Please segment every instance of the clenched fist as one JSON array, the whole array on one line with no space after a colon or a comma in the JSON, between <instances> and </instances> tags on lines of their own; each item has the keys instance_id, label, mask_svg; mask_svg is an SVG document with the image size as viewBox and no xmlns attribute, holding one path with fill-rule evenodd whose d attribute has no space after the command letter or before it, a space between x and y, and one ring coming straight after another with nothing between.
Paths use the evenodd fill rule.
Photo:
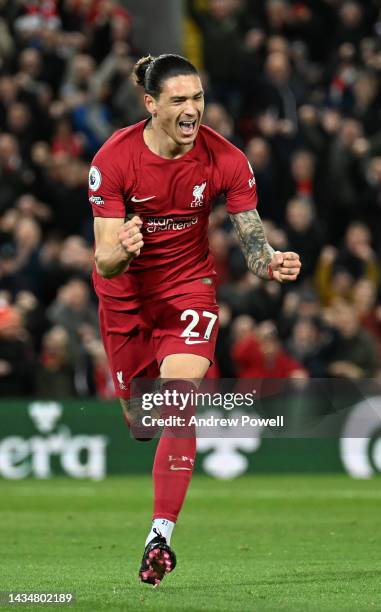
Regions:
<instances>
[{"instance_id":1,"label":"clenched fist","mask_svg":"<svg viewBox=\"0 0 381 612\"><path fill-rule=\"evenodd\" d=\"M138 216L134 216L133 218L124 224L118 234L119 241L122 246L131 259L139 256L142 248L144 246L143 237L141 230L143 222Z\"/></svg>"},{"instance_id":2,"label":"clenched fist","mask_svg":"<svg viewBox=\"0 0 381 612\"><path fill-rule=\"evenodd\" d=\"M298 254L293 252L283 252L276 251L274 254L270 265L272 269L274 279L281 283L286 282L295 281L299 275L301 268L301 262Z\"/></svg>"}]
</instances>

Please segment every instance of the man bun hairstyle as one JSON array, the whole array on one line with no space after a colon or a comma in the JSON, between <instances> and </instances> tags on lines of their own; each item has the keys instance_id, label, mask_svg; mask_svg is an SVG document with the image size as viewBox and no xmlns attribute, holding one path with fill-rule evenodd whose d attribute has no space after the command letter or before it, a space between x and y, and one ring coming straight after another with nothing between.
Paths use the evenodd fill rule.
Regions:
<instances>
[{"instance_id":1,"label":"man bun hairstyle","mask_svg":"<svg viewBox=\"0 0 381 612\"><path fill-rule=\"evenodd\" d=\"M156 57L149 55L140 59L135 65L133 73L136 85L143 87L146 93L156 98L159 97L162 91L164 81L170 78L182 75L199 75L196 68L188 59L176 54L163 54Z\"/></svg>"},{"instance_id":2,"label":"man bun hairstyle","mask_svg":"<svg viewBox=\"0 0 381 612\"><path fill-rule=\"evenodd\" d=\"M134 75L136 85L145 88L145 80L147 71L154 61L155 58L150 55L140 58L135 65L133 73Z\"/></svg>"}]
</instances>

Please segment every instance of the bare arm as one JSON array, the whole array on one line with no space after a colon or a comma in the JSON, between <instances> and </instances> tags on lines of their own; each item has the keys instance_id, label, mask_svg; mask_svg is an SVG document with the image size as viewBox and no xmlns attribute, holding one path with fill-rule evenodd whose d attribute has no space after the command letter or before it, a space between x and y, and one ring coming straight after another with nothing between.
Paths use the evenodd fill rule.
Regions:
<instances>
[{"instance_id":1,"label":"bare arm","mask_svg":"<svg viewBox=\"0 0 381 612\"><path fill-rule=\"evenodd\" d=\"M142 221L137 217L127 222L120 218L104 218L96 217L94 220L94 229L96 249L95 250L95 260L97 272L102 276L106 278L111 278L120 274L126 271L132 259L138 256L143 245L141 230Z\"/></svg>"},{"instance_id":2,"label":"bare arm","mask_svg":"<svg viewBox=\"0 0 381 612\"><path fill-rule=\"evenodd\" d=\"M242 250L245 256L249 270L261 278L269 280L274 279L280 282L296 280L300 272L301 265L299 257L296 253L291 252L281 253L273 249L267 241L264 231L263 225L257 210L251 210L234 214L230 214L230 218L239 238Z\"/></svg>"}]
</instances>

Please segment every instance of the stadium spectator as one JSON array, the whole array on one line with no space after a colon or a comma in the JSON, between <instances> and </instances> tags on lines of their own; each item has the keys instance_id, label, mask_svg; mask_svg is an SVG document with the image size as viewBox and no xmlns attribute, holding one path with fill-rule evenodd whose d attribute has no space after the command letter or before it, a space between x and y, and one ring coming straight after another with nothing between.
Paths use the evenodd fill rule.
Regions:
<instances>
[{"instance_id":1,"label":"stadium spectator","mask_svg":"<svg viewBox=\"0 0 381 612\"><path fill-rule=\"evenodd\" d=\"M93 263L93 253L92 248L88 245L83 237L73 235L63 240L58 236L53 234L46 239L40 253L40 259L42 267L41 276L41 299L44 304L48 305L54 300L59 289L73 277L80 278L89 284L89 280Z\"/></svg>"},{"instance_id":2,"label":"stadium spectator","mask_svg":"<svg viewBox=\"0 0 381 612\"><path fill-rule=\"evenodd\" d=\"M43 334L49 326L45 311L43 307L32 292L23 290L17 293L13 305L21 316L23 325L33 346L33 350L36 355L40 353Z\"/></svg>"},{"instance_id":3,"label":"stadium spectator","mask_svg":"<svg viewBox=\"0 0 381 612\"><path fill-rule=\"evenodd\" d=\"M371 246L371 235L369 230L363 223L353 222L346 231L343 247L338 251L333 247L327 246L322 250L316 270L316 285L323 304L330 304L337 297L341 297L347 301L351 300L353 285L354 281L362 277L370 280L377 288L380 278L380 267L376 255Z\"/></svg>"},{"instance_id":4,"label":"stadium spectator","mask_svg":"<svg viewBox=\"0 0 381 612\"><path fill-rule=\"evenodd\" d=\"M240 62L243 56L244 46L242 42L242 35L247 30L239 4L233 0L211 0L206 11L197 8L195 0L186 0L189 14L201 30L203 37L203 62L208 75L210 86L210 94L213 99L223 104L236 119L241 107L242 97L239 85L240 77Z\"/></svg>"},{"instance_id":5,"label":"stadium spectator","mask_svg":"<svg viewBox=\"0 0 381 612\"><path fill-rule=\"evenodd\" d=\"M23 218L31 218L35 220L42 226L47 226L51 221L51 212L48 206L44 203L38 200L33 194L25 193L16 201L15 205L15 209L20 213Z\"/></svg>"},{"instance_id":6,"label":"stadium spectator","mask_svg":"<svg viewBox=\"0 0 381 612\"><path fill-rule=\"evenodd\" d=\"M211 251L213 254L217 273L219 274L217 283L219 285L228 280L229 276L229 272L228 268L229 264L229 242L227 239L226 234L221 228L215 228L209 232L209 242Z\"/></svg>"},{"instance_id":7,"label":"stadium spectator","mask_svg":"<svg viewBox=\"0 0 381 612\"><path fill-rule=\"evenodd\" d=\"M101 95L112 111L112 116L110 119L116 127L122 127L136 122L145 118L146 115L142 99L137 93L131 78L131 74L133 66L133 60L130 53L130 48L125 41L119 41L114 43L108 54L100 65L94 77L93 85L99 96Z\"/></svg>"},{"instance_id":8,"label":"stadium spectator","mask_svg":"<svg viewBox=\"0 0 381 612\"><path fill-rule=\"evenodd\" d=\"M74 377L74 370L70 353L68 332L61 326L56 325L44 334L42 341L42 349L36 375L36 392L38 396L42 398L55 399L69 398L75 396Z\"/></svg>"},{"instance_id":9,"label":"stadium spectator","mask_svg":"<svg viewBox=\"0 0 381 612\"><path fill-rule=\"evenodd\" d=\"M65 110L69 111L72 119L75 130L80 132L84 135L86 151L88 155L93 154L106 139L111 135L112 131L109 109L102 99L102 90L96 90L94 81L96 65L92 56L88 54L81 54L73 57L69 70L68 76L61 89L60 93L65 106Z\"/></svg>"},{"instance_id":10,"label":"stadium spectator","mask_svg":"<svg viewBox=\"0 0 381 612\"><path fill-rule=\"evenodd\" d=\"M91 54L98 63L105 59L110 49L115 43L122 42L129 42L130 40L132 22L131 17L128 11L118 3L108 0L93 5L93 15L90 17L92 29L92 38L90 50Z\"/></svg>"},{"instance_id":11,"label":"stadium spectator","mask_svg":"<svg viewBox=\"0 0 381 612\"><path fill-rule=\"evenodd\" d=\"M379 354L381 357L381 306L377 304L377 292L373 283L369 280L362 278L355 283L353 290L353 305L362 327L370 333L377 342Z\"/></svg>"},{"instance_id":12,"label":"stadium spectator","mask_svg":"<svg viewBox=\"0 0 381 612\"><path fill-rule=\"evenodd\" d=\"M366 226L372 233L372 240L379 254L381 251L381 239L379 229L381 222L381 156L377 156L366 160L362 167L362 178L361 191L359 195L359 213L358 218L362 220Z\"/></svg>"},{"instance_id":13,"label":"stadium spectator","mask_svg":"<svg viewBox=\"0 0 381 612\"><path fill-rule=\"evenodd\" d=\"M40 284L40 269L39 254L42 236L40 226L34 218L26 217L21 219L20 214L17 210L10 210L6 216L6 223L2 226L8 229L7 240L3 246L0 256L2 260L0 279L0 288L11 291L13 298L17 290L23 289L38 292Z\"/></svg>"},{"instance_id":14,"label":"stadium spectator","mask_svg":"<svg viewBox=\"0 0 381 612\"><path fill-rule=\"evenodd\" d=\"M315 160L314 156L309 150L297 150L292 156L290 162L290 172L283 186L283 193L288 199L294 197L303 199L313 203L317 201L318 181L316 175Z\"/></svg>"},{"instance_id":15,"label":"stadium spectator","mask_svg":"<svg viewBox=\"0 0 381 612\"><path fill-rule=\"evenodd\" d=\"M5 126L5 129L8 133L13 135L17 140L20 152L23 158L29 159L30 151L34 142L37 138L37 127L33 122L31 114L27 105L20 102L15 102L10 105L7 111Z\"/></svg>"},{"instance_id":16,"label":"stadium spectator","mask_svg":"<svg viewBox=\"0 0 381 612\"><path fill-rule=\"evenodd\" d=\"M338 299L332 309L332 323L338 334L330 350L328 371L331 376L356 379L371 378L376 375L380 367L380 363L376 341L366 330L361 329L360 322L354 307Z\"/></svg>"},{"instance_id":17,"label":"stadium spectator","mask_svg":"<svg viewBox=\"0 0 381 612\"><path fill-rule=\"evenodd\" d=\"M29 396L34 392L34 356L28 341L27 335L22 325L21 317L15 308L6 303L2 302L0 305L0 394L2 398Z\"/></svg>"},{"instance_id":18,"label":"stadium spectator","mask_svg":"<svg viewBox=\"0 0 381 612\"><path fill-rule=\"evenodd\" d=\"M57 96L58 94L61 83L62 75L65 69L66 63L60 47L62 34L59 30L52 28L43 28L40 35L40 40L41 60L42 66L41 71L41 80L48 85L49 88L52 92L53 96Z\"/></svg>"},{"instance_id":19,"label":"stadium spectator","mask_svg":"<svg viewBox=\"0 0 381 612\"><path fill-rule=\"evenodd\" d=\"M365 137L373 140L376 133L380 131L380 121L381 117L380 104L380 86L377 74L373 71L364 71L358 73L353 85L352 92L352 107L351 111L353 116L363 125Z\"/></svg>"},{"instance_id":20,"label":"stadium spectator","mask_svg":"<svg viewBox=\"0 0 381 612\"><path fill-rule=\"evenodd\" d=\"M116 396L112 377L106 354L102 343L97 334L96 328L88 324L82 324L79 332L82 344L86 352L86 376L87 390L89 394L96 394L99 398L106 399L115 398Z\"/></svg>"},{"instance_id":21,"label":"stadium spectator","mask_svg":"<svg viewBox=\"0 0 381 612\"><path fill-rule=\"evenodd\" d=\"M237 146L242 146L242 141L237 136L234 129L234 123L233 118L229 115L224 106L215 102L207 105L204 114L203 123L207 125L222 135L228 140Z\"/></svg>"},{"instance_id":22,"label":"stadium spectator","mask_svg":"<svg viewBox=\"0 0 381 612\"><path fill-rule=\"evenodd\" d=\"M26 191L29 191L33 183L33 176L25 161L21 156L19 146L16 138L7 132L0 135L0 177L2 187L0 197L0 214L12 207L16 199Z\"/></svg>"},{"instance_id":23,"label":"stadium spectator","mask_svg":"<svg viewBox=\"0 0 381 612\"><path fill-rule=\"evenodd\" d=\"M52 139L51 148L52 155L65 154L70 157L80 157L83 151L83 143L81 138L74 132L69 118L63 117L57 121Z\"/></svg>"},{"instance_id":24,"label":"stadium spectator","mask_svg":"<svg viewBox=\"0 0 381 612\"><path fill-rule=\"evenodd\" d=\"M327 223L329 226L331 237L336 240L342 236L342 232L347 226L356 213L357 204L356 165L357 159L354 147L364 135L362 125L356 120L352 118L343 118L336 136L331 139L327 156L326 168L327 172L325 186L327 190L327 199L330 206Z\"/></svg>"},{"instance_id":25,"label":"stadium spectator","mask_svg":"<svg viewBox=\"0 0 381 612\"><path fill-rule=\"evenodd\" d=\"M363 276L370 279L376 287L380 279L379 276L379 268L376 255L372 247L371 240L371 234L368 227L361 223L353 221L347 229L343 246L339 251L337 257L337 264L348 270L356 280Z\"/></svg>"},{"instance_id":26,"label":"stadium spectator","mask_svg":"<svg viewBox=\"0 0 381 612\"><path fill-rule=\"evenodd\" d=\"M264 113L259 118L259 126L263 134L291 137L295 135L298 127L297 108L298 100L301 99L303 86L301 82L292 71L289 58L285 52L273 51L267 55L264 68L264 77L260 84L260 89L259 93L252 102L254 114ZM270 119L274 119L274 124L270 123Z\"/></svg>"},{"instance_id":27,"label":"stadium spectator","mask_svg":"<svg viewBox=\"0 0 381 612\"><path fill-rule=\"evenodd\" d=\"M304 318L300 317L293 327L292 334L287 344L287 348L291 356L297 360L309 374L312 378L322 378L327 376L327 369L326 365L327 359L327 348L322 331L317 321L312 318Z\"/></svg>"},{"instance_id":28,"label":"stadium spectator","mask_svg":"<svg viewBox=\"0 0 381 612\"><path fill-rule=\"evenodd\" d=\"M74 374L75 393L80 396L93 395L96 389L104 396L108 385L108 377L109 370L102 365L102 353L97 349L96 342L99 338L96 306L91 303L88 284L80 278L72 278L59 289L56 298L49 307L47 311L47 317L51 323L64 329L67 335L67 343L68 355Z\"/></svg>"},{"instance_id":29,"label":"stadium spectator","mask_svg":"<svg viewBox=\"0 0 381 612\"><path fill-rule=\"evenodd\" d=\"M277 224L282 224L284 221L284 213L283 200L281 196L279 168L268 141L260 137L254 137L246 144L246 154L255 171L259 201L261 202L262 213L264 219L272 221Z\"/></svg>"},{"instance_id":30,"label":"stadium spectator","mask_svg":"<svg viewBox=\"0 0 381 612\"><path fill-rule=\"evenodd\" d=\"M231 322L230 329L230 358L231 362L234 366L234 372L239 377L244 369L249 368L253 360L259 354L258 347L255 335L256 324L253 318L248 315L239 315ZM235 353L237 345L240 359L239 365L236 359L236 354ZM250 350L246 351L245 343L246 341L249 345ZM252 355L251 349L254 349L254 355ZM240 349L243 342L243 350Z\"/></svg>"},{"instance_id":31,"label":"stadium spectator","mask_svg":"<svg viewBox=\"0 0 381 612\"><path fill-rule=\"evenodd\" d=\"M283 349L279 340L276 328L272 322L268 321L264 321L256 327L255 332L246 337L240 339L233 344L232 350L233 358L237 368L238 376L245 378L255 378L259 379L264 378L304 378L308 375L302 364L295 359Z\"/></svg>"},{"instance_id":32,"label":"stadium spectator","mask_svg":"<svg viewBox=\"0 0 381 612\"><path fill-rule=\"evenodd\" d=\"M8 60L14 52L14 42L7 21L1 15L0 20L0 70L3 70L7 64Z\"/></svg>"},{"instance_id":33,"label":"stadium spectator","mask_svg":"<svg viewBox=\"0 0 381 612\"><path fill-rule=\"evenodd\" d=\"M269 317L275 318L281 302L281 292L279 288L273 289L253 278L247 271L241 274L229 282L220 286L218 293L219 299L228 305L234 316L237 316L246 314L252 316L258 321L262 321Z\"/></svg>"},{"instance_id":34,"label":"stadium spectator","mask_svg":"<svg viewBox=\"0 0 381 612\"><path fill-rule=\"evenodd\" d=\"M365 17L364 11L360 3L354 0L345 0L339 8L338 13L338 17L339 19L336 34L336 39L338 43L350 43L357 47L366 32Z\"/></svg>"},{"instance_id":35,"label":"stadium spectator","mask_svg":"<svg viewBox=\"0 0 381 612\"><path fill-rule=\"evenodd\" d=\"M299 199L291 199L287 205L286 214L286 232L288 244L290 249L300 253L303 260L303 271L300 278L309 278L313 275L319 255L324 243L323 238L323 233L316 221L314 205L307 199Z\"/></svg>"},{"instance_id":36,"label":"stadium spectator","mask_svg":"<svg viewBox=\"0 0 381 612\"><path fill-rule=\"evenodd\" d=\"M64 238L79 232L84 232L90 219L86 197L87 173L87 167L82 161L65 153L58 153L48 158L45 166L41 168L38 190L39 197L49 205L53 216L53 224Z\"/></svg>"},{"instance_id":37,"label":"stadium spectator","mask_svg":"<svg viewBox=\"0 0 381 612\"><path fill-rule=\"evenodd\" d=\"M64 328L68 335L68 338L70 350L76 361L80 360L82 349L82 344L80 336L81 327L85 324L97 329L98 325L98 321L96 309L90 301L90 295L88 285L80 279L74 278L61 287L54 302L50 306L47 312L48 317L51 322Z\"/></svg>"},{"instance_id":38,"label":"stadium spectator","mask_svg":"<svg viewBox=\"0 0 381 612\"><path fill-rule=\"evenodd\" d=\"M294 327L299 318L310 319L320 322L322 311L318 295L312 288L304 288L298 291L291 290L287 292L283 300L282 307L278 310L277 323L277 327L279 334L283 341L286 341L291 335Z\"/></svg>"},{"instance_id":39,"label":"stadium spectator","mask_svg":"<svg viewBox=\"0 0 381 612\"><path fill-rule=\"evenodd\" d=\"M247 314L259 322L269 320L276 322L283 346L290 347L299 331L318 343L332 332L326 322L337 296L355 307L363 327L377 340L379 336L381 225L381 161L379 8L372 0L335 2L214 0L210 3L188 0L189 8L200 29L208 105L204 121L245 150L256 174L260 211L271 243L281 250L291 248L302 252L302 277L296 289L257 283L248 273L221 199L217 202L210 219L211 243L220 277L219 298L228 314L218 355L221 372L235 372L234 360L224 347L230 346L236 318ZM2 3L0 10L0 272L0 290L6 291L10 305L20 311L34 349L38 353L47 326L46 311L73 276L89 283L92 264L92 222L86 194L89 157L113 130L146 117L143 102L129 79L137 54L134 44L134 16L117 1L32 3ZM97 393L94 378L95 355L82 346L87 393ZM298 326L299 318L312 320L319 332L317 340L308 326Z\"/></svg>"}]
</instances>

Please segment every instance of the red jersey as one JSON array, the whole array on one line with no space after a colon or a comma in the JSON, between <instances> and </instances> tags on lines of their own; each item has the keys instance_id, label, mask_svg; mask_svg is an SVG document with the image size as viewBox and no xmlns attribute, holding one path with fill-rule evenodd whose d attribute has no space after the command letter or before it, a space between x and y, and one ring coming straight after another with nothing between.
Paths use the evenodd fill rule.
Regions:
<instances>
[{"instance_id":1,"label":"red jersey","mask_svg":"<svg viewBox=\"0 0 381 612\"><path fill-rule=\"evenodd\" d=\"M191 290L191 283L204 278L212 280L216 275L208 244L208 218L213 200L222 193L226 195L227 211L232 214L256 208L257 204L256 184L252 169L245 155L237 148L213 130L205 126L201 126L192 150L178 159L165 159L152 152L144 142L143 133L146 121L117 131L101 148L95 156L89 174L89 198L95 217L122 218L138 215L143 221L142 231L144 243L140 256L133 260L126 272L111 279L104 279L94 271L94 285L99 296L113 298L138 306L142 299L152 296L167 297Z\"/></svg>"}]
</instances>

